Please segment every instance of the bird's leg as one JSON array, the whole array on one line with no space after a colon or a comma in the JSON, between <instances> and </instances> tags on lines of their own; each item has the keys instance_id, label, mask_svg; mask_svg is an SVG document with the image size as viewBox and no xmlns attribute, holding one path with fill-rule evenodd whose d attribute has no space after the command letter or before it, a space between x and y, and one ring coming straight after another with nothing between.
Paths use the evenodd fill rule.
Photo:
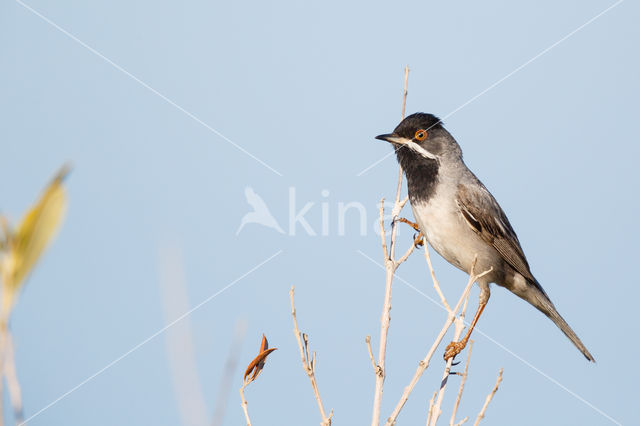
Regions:
<instances>
[{"instance_id":1,"label":"bird's leg","mask_svg":"<svg viewBox=\"0 0 640 426\"><path fill-rule=\"evenodd\" d=\"M488 284L484 285L480 285L481 289L478 308L464 338L457 342L452 342L446 347L444 355L444 360L447 361L451 358L455 357L458 354L464 349L477 322L488 302L490 294Z\"/></svg>"},{"instance_id":2,"label":"bird's leg","mask_svg":"<svg viewBox=\"0 0 640 426\"><path fill-rule=\"evenodd\" d=\"M420 232L420 230L418 224L407 219L406 218L398 217L396 220L403 223L407 224L413 228L416 231Z\"/></svg>"},{"instance_id":3,"label":"bird's leg","mask_svg":"<svg viewBox=\"0 0 640 426\"><path fill-rule=\"evenodd\" d=\"M396 219L400 222L405 223L411 226L414 230L418 232L418 234L414 235L414 244L416 248L417 248L424 245L424 238L422 233L419 228L418 224L409 220L405 218L400 217Z\"/></svg>"}]
</instances>

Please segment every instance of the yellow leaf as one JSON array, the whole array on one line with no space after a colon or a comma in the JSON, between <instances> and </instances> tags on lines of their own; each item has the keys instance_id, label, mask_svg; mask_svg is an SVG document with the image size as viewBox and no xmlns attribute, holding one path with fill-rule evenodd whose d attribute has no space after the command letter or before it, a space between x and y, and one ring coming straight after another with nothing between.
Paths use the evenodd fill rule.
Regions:
<instances>
[{"instance_id":1,"label":"yellow leaf","mask_svg":"<svg viewBox=\"0 0 640 426\"><path fill-rule=\"evenodd\" d=\"M66 190L63 185L63 181L70 169L65 164L45 190L36 204L28 211L15 231L6 236L7 252L2 267L2 305L4 314L8 315L19 289L46 247L50 242L58 229L66 210L67 202Z\"/></svg>"}]
</instances>

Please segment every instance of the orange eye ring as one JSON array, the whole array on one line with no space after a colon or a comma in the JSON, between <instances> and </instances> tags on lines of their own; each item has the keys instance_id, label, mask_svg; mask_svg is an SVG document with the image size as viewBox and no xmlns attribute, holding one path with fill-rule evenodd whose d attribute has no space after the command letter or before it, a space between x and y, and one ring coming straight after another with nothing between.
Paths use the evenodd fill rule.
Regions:
<instances>
[{"instance_id":1,"label":"orange eye ring","mask_svg":"<svg viewBox=\"0 0 640 426\"><path fill-rule=\"evenodd\" d=\"M425 140L427 137L427 131L423 129L417 130L414 136L416 140L421 141Z\"/></svg>"}]
</instances>

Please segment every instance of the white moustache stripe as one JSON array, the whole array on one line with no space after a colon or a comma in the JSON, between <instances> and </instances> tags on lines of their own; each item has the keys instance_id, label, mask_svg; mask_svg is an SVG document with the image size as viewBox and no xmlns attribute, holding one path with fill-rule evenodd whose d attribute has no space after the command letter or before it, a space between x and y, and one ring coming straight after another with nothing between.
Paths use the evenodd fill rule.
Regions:
<instances>
[{"instance_id":1,"label":"white moustache stripe","mask_svg":"<svg viewBox=\"0 0 640 426\"><path fill-rule=\"evenodd\" d=\"M436 160L436 156L426 150L422 147L416 143L410 140L404 142L408 147L418 153L424 157L429 159Z\"/></svg>"}]
</instances>

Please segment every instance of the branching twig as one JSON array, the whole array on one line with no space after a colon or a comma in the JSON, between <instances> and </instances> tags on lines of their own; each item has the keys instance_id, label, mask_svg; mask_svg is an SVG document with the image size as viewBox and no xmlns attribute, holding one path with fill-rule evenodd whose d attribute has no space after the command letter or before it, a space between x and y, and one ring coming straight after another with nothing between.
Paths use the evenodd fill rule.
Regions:
<instances>
[{"instance_id":1,"label":"branching twig","mask_svg":"<svg viewBox=\"0 0 640 426\"><path fill-rule=\"evenodd\" d=\"M291 309L294 326L294 334L295 334L299 349L303 368L309 377L314 393L322 419L321 426L330 426L332 421L333 411L332 409L327 417L318 388L315 376L315 352L313 352L311 358L309 354L309 345L308 336L300 332L298 326L294 301L294 286L292 286L290 290Z\"/></svg>"},{"instance_id":2,"label":"branching twig","mask_svg":"<svg viewBox=\"0 0 640 426\"><path fill-rule=\"evenodd\" d=\"M468 373L468 368L470 360L471 353L474 341L472 339L469 344L465 366L457 396L453 409L452 414L450 420L450 426L454 426L455 418L461 399Z\"/></svg>"},{"instance_id":3,"label":"branching twig","mask_svg":"<svg viewBox=\"0 0 640 426\"><path fill-rule=\"evenodd\" d=\"M389 246L387 249L386 236L383 220L384 212L384 206L381 202L380 215L381 236L385 262L386 275L385 278L385 293L381 321L378 360L376 366L376 377L372 418L372 426L379 426L384 381L386 373L386 352L388 331L390 322L391 299L393 279L395 273L399 265L406 260L413 250L413 246L400 260L395 260L395 250L397 230L397 219L401 211L408 199L400 199L401 195L403 171L401 167L399 167L398 177L395 198L392 213L391 232ZM405 66L403 98L402 105L402 119L404 119L406 106L407 90L409 67Z\"/></svg>"},{"instance_id":4,"label":"branching twig","mask_svg":"<svg viewBox=\"0 0 640 426\"><path fill-rule=\"evenodd\" d=\"M497 391L500 384L502 380L503 369L501 368L495 385L490 394L486 398L485 402L482 408L475 421L474 426L477 426L482 419L484 418L486 410L493 397Z\"/></svg>"},{"instance_id":5,"label":"branching twig","mask_svg":"<svg viewBox=\"0 0 640 426\"><path fill-rule=\"evenodd\" d=\"M430 424L431 419L433 411L434 403L437 393L437 391L435 391L429 402L429 407L427 421L427 426Z\"/></svg>"},{"instance_id":6,"label":"branching twig","mask_svg":"<svg viewBox=\"0 0 640 426\"><path fill-rule=\"evenodd\" d=\"M390 239L387 244L387 233L384 227L384 198L380 202L380 226L383 252L385 263L385 293L381 321L378 357L377 362L373 354L370 336L366 338L369 355L376 377L372 421L372 426L379 426L380 420L380 412L384 383L386 375L386 359L387 339L390 322L391 298L393 279L398 267L410 257L416 247L414 242L400 258L396 259L395 255L397 228L397 223L401 211L409 200L407 196L401 199L403 171L400 166L398 177L395 197L391 215ZM386 421L386 425L393 425L418 381L428 367L432 357L451 325L455 323L454 341L458 341L465 327L464 321L471 286L481 277L491 272L492 268L479 274L475 274L476 257L472 264L468 283L454 308L449 305L441 289L435 274L427 245L425 243L425 256L433 282L434 287L443 305L448 313L447 319L436 339L424 359L420 363L411 381L404 391L392 414ZM449 358L446 364L439 389L429 403L427 425L435 426L442 412L441 408L452 364L454 358ZM466 381L471 350L471 343L452 415L449 426L453 426ZM409 70L406 66L405 71L402 111L402 120L405 116L408 76ZM465 417L459 424L465 423L469 417Z\"/></svg>"},{"instance_id":7,"label":"branching twig","mask_svg":"<svg viewBox=\"0 0 640 426\"><path fill-rule=\"evenodd\" d=\"M433 411L433 414L431 418L431 424L427 426L435 426L442 412L441 407L449 376L451 367L453 362L453 358L449 358L444 369L441 384ZM469 292L467 292L460 314L454 321L455 328L453 340L458 341L465 327L464 322L467 307ZM477 258L476 256L470 272L470 280L475 281L473 277L475 265ZM455 315L455 312L449 311L449 315Z\"/></svg>"},{"instance_id":8,"label":"branching twig","mask_svg":"<svg viewBox=\"0 0 640 426\"><path fill-rule=\"evenodd\" d=\"M476 280L491 272L492 268L477 275L473 274L477 257L473 262L468 283L456 305L449 314L441 330L424 359L419 364L414 376L409 384L405 389L399 401L391 415L387 421L386 425L393 425L413 389L421 376L428 367L431 359L437 348L441 342L449 328L453 324L456 314L461 307L463 302L467 297L471 287Z\"/></svg>"},{"instance_id":9,"label":"branching twig","mask_svg":"<svg viewBox=\"0 0 640 426\"><path fill-rule=\"evenodd\" d=\"M414 242L416 241L412 242L410 247L409 248L402 257L397 260L397 263L398 265L406 261L416 248L416 243Z\"/></svg>"},{"instance_id":10,"label":"branching twig","mask_svg":"<svg viewBox=\"0 0 640 426\"><path fill-rule=\"evenodd\" d=\"M369 356L374 370L374 374L378 375L378 370L379 368L375 361L375 359L373 355L371 344L371 337L367 335L365 340L367 344Z\"/></svg>"}]
</instances>

